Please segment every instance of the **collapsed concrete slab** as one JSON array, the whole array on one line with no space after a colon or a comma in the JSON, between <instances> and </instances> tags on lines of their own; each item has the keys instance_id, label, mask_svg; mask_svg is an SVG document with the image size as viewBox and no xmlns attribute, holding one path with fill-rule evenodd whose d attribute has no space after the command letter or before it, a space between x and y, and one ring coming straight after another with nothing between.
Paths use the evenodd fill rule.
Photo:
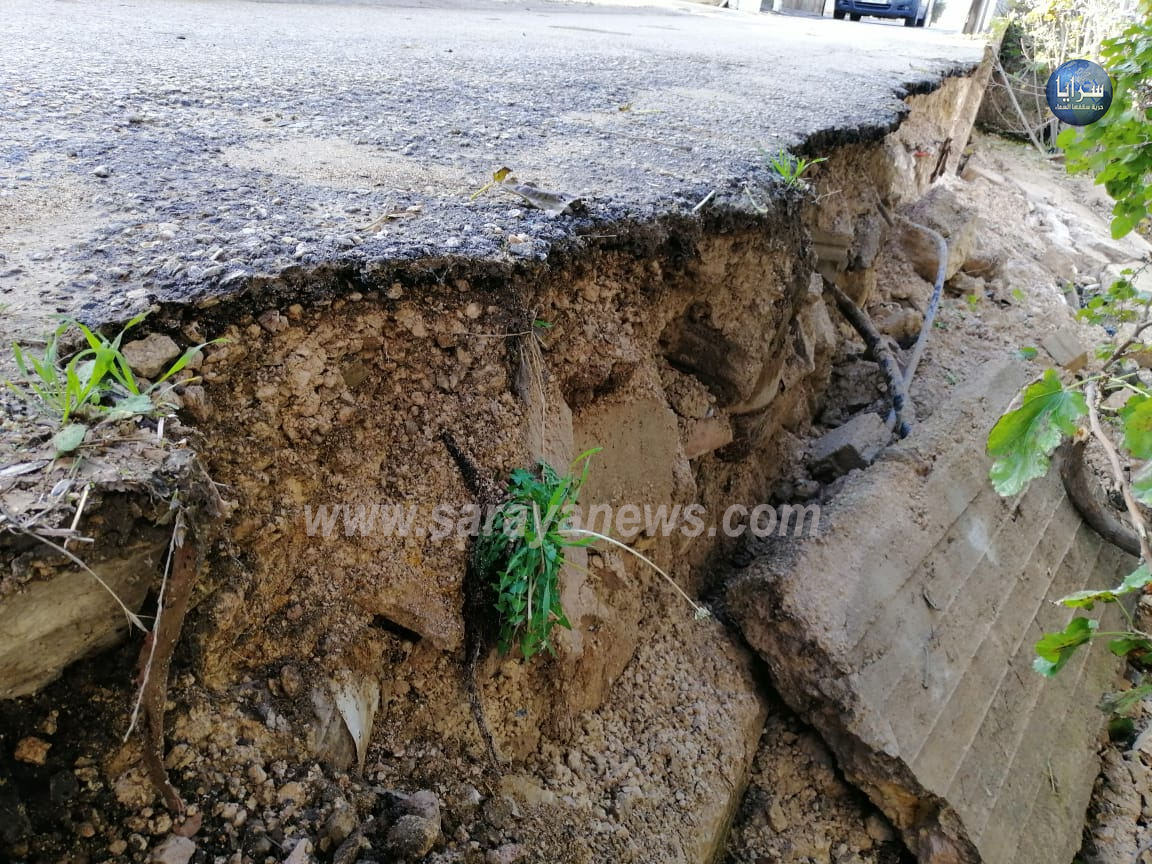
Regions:
<instances>
[{"instance_id":1,"label":"collapsed concrete slab","mask_svg":"<svg viewBox=\"0 0 1152 864\"><path fill-rule=\"evenodd\" d=\"M1135 562L1103 543L1079 520L1055 478L1037 481L1017 499L1000 499L988 484L983 445L988 428L1032 372L1017 360L989 367L901 444L888 450L869 470L851 475L835 501L823 511L820 538L789 541L761 557L729 586L731 606L749 642L769 664L782 695L825 736L849 778L869 795L900 830L920 861L953 864L1048 864L1073 858L1097 767L1096 740L1105 716L1094 706L1113 682L1118 663L1105 651L1084 651L1054 680L1043 679L1031 670L1034 643L1043 631L1063 627L1072 612L1049 601L1086 585L1113 585Z\"/></svg>"}]
</instances>

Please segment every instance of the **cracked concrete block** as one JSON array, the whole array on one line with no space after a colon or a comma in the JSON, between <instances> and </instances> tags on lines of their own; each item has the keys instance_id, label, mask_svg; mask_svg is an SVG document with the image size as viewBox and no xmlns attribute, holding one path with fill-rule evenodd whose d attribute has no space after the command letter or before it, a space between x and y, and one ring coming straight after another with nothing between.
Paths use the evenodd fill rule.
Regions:
<instances>
[{"instance_id":1,"label":"cracked concrete block","mask_svg":"<svg viewBox=\"0 0 1152 864\"><path fill-rule=\"evenodd\" d=\"M1078 518L1055 476L1038 480L1019 499L1002 500L989 485L984 445L988 426L1030 376L1025 363L1006 361L984 367L909 438L891 447L887 458L848 478L838 495L821 509L821 537L790 542L757 559L728 589L729 606L750 645L764 658L782 695L829 743L847 777L877 803L921 862L937 864L1044 864L1071 860L1080 845L1083 820L1099 765L1095 746L1105 718L1095 707L1102 693L1113 689L1120 663L1105 650L1082 651L1052 680L1031 670L1035 642L1041 632L1063 628L1074 612L1051 601L1092 584L1115 584L1136 562L1103 542ZM1100 627L1111 628L1116 610L1107 610Z\"/></svg>"},{"instance_id":2,"label":"cracked concrete block","mask_svg":"<svg viewBox=\"0 0 1152 864\"><path fill-rule=\"evenodd\" d=\"M814 476L832 479L856 469L864 468L871 464L879 453L891 441L892 433L878 414L866 413L858 415L820 438L811 447L811 470Z\"/></svg>"}]
</instances>

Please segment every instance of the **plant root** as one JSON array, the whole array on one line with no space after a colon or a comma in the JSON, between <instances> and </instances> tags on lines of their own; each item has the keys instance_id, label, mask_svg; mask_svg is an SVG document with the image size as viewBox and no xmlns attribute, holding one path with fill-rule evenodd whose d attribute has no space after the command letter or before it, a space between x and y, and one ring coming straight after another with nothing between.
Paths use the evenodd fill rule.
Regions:
<instances>
[{"instance_id":1,"label":"plant root","mask_svg":"<svg viewBox=\"0 0 1152 864\"><path fill-rule=\"evenodd\" d=\"M184 536L182 520L178 519L173 538L171 577L167 586L162 589L156 624L142 647L140 659L141 670L139 702L145 719L143 757L148 777L171 813L182 816L187 810L181 797L170 782L164 763L164 716L171 660L182 629L196 576L196 553L190 540Z\"/></svg>"},{"instance_id":2,"label":"plant root","mask_svg":"<svg viewBox=\"0 0 1152 864\"><path fill-rule=\"evenodd\" d=\"M462 614L465 627L465 687L473 717L487 750L491 766L499 772L500 762L482 704L477 679L477 674L481 661L495 641L495 612L492 592L474 558L475 542L465 572L463 588L464 600ZM499 498L494 480L481 470L470 456L465 453L450 433L444 430L440 436L468 488L483 512L496 505Z\"/></svg>"}]
</instances>

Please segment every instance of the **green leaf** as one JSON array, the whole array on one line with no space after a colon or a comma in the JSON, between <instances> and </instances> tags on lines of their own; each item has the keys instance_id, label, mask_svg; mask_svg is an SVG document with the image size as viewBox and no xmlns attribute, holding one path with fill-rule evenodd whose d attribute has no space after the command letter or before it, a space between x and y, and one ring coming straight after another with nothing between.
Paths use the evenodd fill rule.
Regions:
<instances>
[{"instance_id":1,"label":"green leaf","mask_svg":"<svg viewBox=\"0 0 1152 864\"><path fill-rule=\"evenodd\" d=\"M1033 346L1023 346L1018 349L1018 353L1021 358L1026 360L1030 360L1036 357L1039 351Z\"/></svg>"},{"instance_id":2,"label":"green leaf","mask_svg":"<svg viewBox=\"0 0 1152 864\"><path fill-rule=\"evenodd\" d=\"M75 423L65 426L53 436L52 443L58 456L73 452L81 445L88 430L87 425Z\"/></svg>"},{"instance_id":3,"label":"green leaf","mask_svg":"<svg viewBox=\"0 0 1152 864\"><path fill-rule=\"evenodd\" d=\"M1069 608L1081 608L1091 611L1097 602L1106 603L1118 602L1118 592L1111 589L1101 589L1099 590L1085 590L1073 593L1060 598L1057 602Z\"/></svg>"},{"instance_id":4,"label":"green leaf","mask_svg":"<svg viewBox=\"0 0 1152 864\"><path fill-rule=\"evenodd\" d=\"M1077 140L1077 129L1070 127L1062 131L1057 137L1055 142L1057 147L1061 149L1066 149Z\"/></svg>"},{"instance_id":5,"label":"green leaf","mask_svg":"<svg viewBox=\"0 0 1152 864\"><path fill-rule=\"evenodd\" d=\"M1126 657L1134 653L1142 655L1152 652L1152 642L1149 638L1136 634L1126 634L1126 635L1109 641L1108 646L1111 653L1118 657Z\"/></svg>"},{"instance_id":6,"label":"green leaf","mask_svg":"<svg viewBox=\"0 0 1152 864\"><path fill-rule=\"evenodd\" d=\"M1110 693L1103 697L1099 706L1101 710L1112 714L1123 715L1127 714L1134 709L1146 698L1152 694L1152 684L1145 683L1123 692Z\"/></svg>"},{"instance_id":7,"label":"green leaf","mask_svg":"<svg viewBox=\"0 0 1152 864\"><path fill-rule=\"evenodd\" d=\"M1152 462L1146 464L1133 475L1131 481L1131 487L1133 494L1139 502L1146 504L1152 505Z\"/></svg>"},{"instance_id":8,"label":"green leaf","mask_svg":"<svg viewBox=\"0 0 1152 864\"><path fill-rule=\"evenodd\" d=\"M1079 591L1061 598L1056 602L1071 608L1082 608L1091 610L1096 602L1108 603L1117 602L1119 597L1142 589L1152 582L1152 573L1147 564L1142 563L1133 571L1114 589L1092 590Z\"/></svg>"},{"instance_id":9,"label":"green leaf","mask_svg":"<svg viewBox=\"0 0 1152 864\"><path fill-rule=\"evenodd\" d=\"M1052 677L1063 668L1079 646L1089 642L1098 626L1098 622L1082 617L1074 617L1064 631L1045 634L1035 645L1037 656L1033 663L1034 670L1046 677Z\"/></svg>"},{"instance_id":10,"label":"green leaf","mask_svg":"<svg viewBox=\"0 0 1152 864\"><path fill-rule=\"evenodd\" d=\"M1122 238L1132 231L1135 222L1127 215L1120 215L1113 218L1110 229L1112 238L1117 240Z\"/></svg>"},{"instance_id":11,"label":"green leaf","mask_svg":"<svg viewBox=\"0 0 1152 864\"><path fill-rule=\"evenodd\" d=\"M1126 594L1135 591L1143 589L1152 582L1152 571L1146 562L1140 564L1137 568L1124 579L1120 586L1116 589L1117 593Z\"/></svg>"},{"instance_id":12,"label":"green leaf","mask_svg":"<svg viewBox=\"0 0 1152 864\"><path fill-rule=\"evenodd\" d=\"M1152 459L1152 400L1141 394L1134 394L1119 412L1121 417L1123 434L1123 444L1130 454L1137 459Z\"/></svg>"},{"instance_id":13,"label":"green leaf","mask_svg":"<svg viewBox=\"0 0 1152 864\"><path fill-rule=\"evenodd\" d=\"M1002 496L1016 495L1024 489L1032 479L1043 476L1049 468L1049 457L1065 436L1072 436L1076 430L1076 420L1087 414L1087 406L1082 393L1065 389L1055 371L1048 369L1040 381L1025 389L1021 407L1002 416L988 436L987 453L995 459L990 475L994 488Z\"/></svg>"},{"instance_id":14,"label":"green leaf","mask_svg":"<svg viewBox=\"0 0 1152 864\"><path fill-rule=\"evenodd\" d=\"M106 419L115 420L125 419L135 416L147 416L157 409L150 396L143 394L134 394L120 400L107 412Z\"/></svg>"}]
</instances>

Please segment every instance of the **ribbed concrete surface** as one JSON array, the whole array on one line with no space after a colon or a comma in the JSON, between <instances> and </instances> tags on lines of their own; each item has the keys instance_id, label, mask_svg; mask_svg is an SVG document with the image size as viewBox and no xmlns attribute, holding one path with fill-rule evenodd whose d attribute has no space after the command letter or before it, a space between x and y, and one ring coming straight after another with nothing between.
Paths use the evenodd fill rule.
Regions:
<instances>
[{"instance_id":1,"label":"ribbed concrete surface","mask_svg":"<svg viewBox=\"0 0 1152 864\"><path fill-rule=\"evenodd\" d=\"M902 445L866 472L854 475L833 506L825 508L821 538L769 550L731 587L731 598L747 638L770 664L782 693L828 738L847 772L888 814L923 861L1046 864L1070 860L1079 847L1083 817L1097 770L1096 743L1104 718L1095 705L1112 683L1119 665L1102 646L1079 655L1054 681L1032 672L1033 645L1043 631L1063 627L1072 612L1050 602L1081 587L1112 585L1136 563L1103 543L1079 521L1055 477L1036 482L1020 499L1001 499L989 486L983 444L989 426L1033 371L1013 360L984 371Z\"/></svg>"}]
</instances>

